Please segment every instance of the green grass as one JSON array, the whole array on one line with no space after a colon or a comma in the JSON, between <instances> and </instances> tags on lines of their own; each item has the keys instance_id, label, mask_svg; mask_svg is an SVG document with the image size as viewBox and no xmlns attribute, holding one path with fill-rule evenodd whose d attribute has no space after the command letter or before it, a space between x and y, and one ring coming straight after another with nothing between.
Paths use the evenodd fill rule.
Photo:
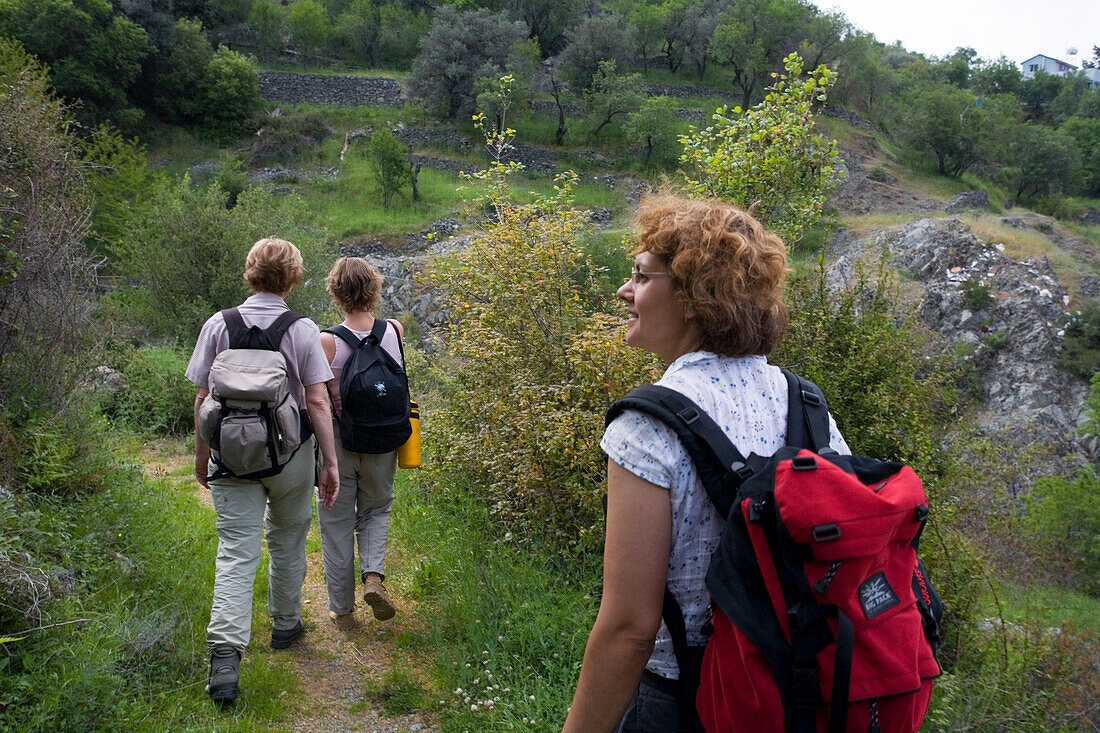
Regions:
<instances>
[{"instance_id":1,"label":"green grass","mask_svg":"<svg viewBox=\"0 0 1100 733\"><path fill-rule=\"evenodd\" d=\"M548 547L514 545L493 523L489 512L455 483L426 473L417 476L416 486L400 485L395 503L391 534L407 551L398 574L404 592L419 601L414 610L419 622L403 641L411 653L429 654L434 660L433 674L436 690L430 703L440 711L444 731L533 729L546 730L560 728L572 698L583 650L595 614L594 582L599 576L599 557L569 565ZM406 688L410 675L395 674L395 680L407 680L397 687Z\"/></svg>"},{"instance_id":2,"label":"green grass","mask_svg":"<svg viewBox=\"0 0 1100 733\"><path fill-rule=\"evenodd\" d=\"M407 70L401 70L365 67L351 62L339 62L332 66L325 66L318 64L302 64L282 63L272 60L262 60L259 65L262 70L285 71L304 74L337 75L345 76L382 77L403 80L411 73Z\"/></svg>"},{"instance_id":3,"label":"green grass","mask_svg":"<svg viewBox=\"0 0 1100 733\"><path fill-rule=\"evenodd\" d=\"M1049 587L1029 587L1005 582L1000 589L1005 621L1018 623L1028 621L1050 628L1060 627L1069 622L1077 629L1087 629L1100 635L1100 599L1068 589Z\"/></svg>"},{"instance_id":4,"label":"green grass","mask_svg":"<svg viewBox=\"0 0 1100 733\"><path fill-rule=\"evenodd\" d=\"M52 526L43 536L57 554L59 571L63 566L78 579L76 592L49 605L46 623L81 621L28 634L25 640L5 646L4 673L0 675L0 728L7 730L276 730L289 702L299 695L295 676L263 650L245 656L242 667L242 696L231 710L220 712L203 692L207 670L204 629L208 619L216 541L213 513L195 501L193 481L172 482L167 476L147 480L135 467L112 472L97 495L73 501L36 500L33 511L50 513ZM266 570L257 581L254 649L262 646L269 623L265 612ZM191 466L179 470L189 478Z\"/></svg>"}]
</instances>

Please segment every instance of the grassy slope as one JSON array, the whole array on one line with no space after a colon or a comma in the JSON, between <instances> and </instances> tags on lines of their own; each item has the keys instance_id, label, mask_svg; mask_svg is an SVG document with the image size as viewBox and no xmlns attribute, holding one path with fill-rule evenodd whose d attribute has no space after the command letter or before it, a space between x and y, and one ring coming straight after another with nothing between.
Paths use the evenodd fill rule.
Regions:
<instances>
[{"instance_id":1,"label":"grassy slope","mask_svg":"<svg viewBox=\"0 0 1100 733\"><path fill-rule=\"evenodd\" d=\"M536 548L518 548L502 542L486 511L463 498L462 489L451 481L423 478L416 489L402 485L394 516L394 540L405 547L404 557L395 561L395 581L421 602L415 611L426 622L400 640L416 656L435 655L434 679L418 682L413 667L403 670L401 659L379 692L392 698L396 706L426 700L440 708L446 730L490 730L526 727L550 729L563 718L595 606L598 557L579 567L556 567ZM459 210L461 197L453 190L462 183L453 175L423 170L420 188L426 203L413 204L403 195L390 210L381 209L362 159L350 154L337 182L297 185L331 235L396 237ZM1047 589L1007 590L1004 599L1006 620L1056 625L1068 618L1079 627L1093 628L1100 615L1100 601L1068 592ZM986 190L995 203L1004 193L976 179L946 179L899 164L886 140L883 153L872 162L898 178L901 186L929 196L946 197L966 189ZM995 212L965 218L981 237L1005 240L1013 256L1049 253L1032 236L1004 231ZM358 110L311 108L331 115L332 123L344 128L416 119L407 112L364 108ZM587 184L580 188L582 204L606 205L621 214L626 208L620 194ZM857 231L901 223L921 215L847 217L841 222ZM626 225L620 219L619 230L595 237L605 264L614 266L621 256L617 240ZM548 120L537 118L530 133L520 132L525 141L545 143L553 133ZM316 166L333 159L340 146L330 141L309 161ZM850 138L854 132L838 120L826 120L824 127L838 138ZM945 679L945 706L959 702L950 681ZM533 179L516 187L547 189L548 179ZM255 721L277 719L278 711L255 710ZM1096 245L1095 229L1084 232ZM800 257L812 262L809 250ZM263 686L262 678L248 683Z\"/></svg>"}]
</instances>

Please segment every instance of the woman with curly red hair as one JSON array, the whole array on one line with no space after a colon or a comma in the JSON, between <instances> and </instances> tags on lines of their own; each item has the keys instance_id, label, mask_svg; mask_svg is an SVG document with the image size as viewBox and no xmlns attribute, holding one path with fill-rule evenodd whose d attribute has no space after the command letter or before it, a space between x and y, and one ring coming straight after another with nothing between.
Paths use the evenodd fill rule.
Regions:
<instances>
[{"instance_id":1,"label":"woman with curly red hair","mask_svg":"<svg viewBox=\"0 0 1100 733\"><path fill-rule=\"evenodd\" d=\"M781 292L787 268L785 244L747 213L727 203L656 196L643 201L636 216L637 244L632 275L617 292L628 308L626 343L659 355L668 366L658 384L679 391L700 407L719 425L742 454L770 455L784 445L788 402L786 377L765 358L780 341L789 320ZM691 459L672 430L654 418L629 409L609 424L600 446L609 456L604 582L600 608L587 645L577 689L564 729L571 732L628 731L678 731L678 668L669 632L661 620L666 585L681 607L689 646L703 647L708 604L704 581L708 561L720 537L723 521L708 498ZM830 444L840 453L850 452L830 417Z\"/></svg>"}]
</instances>

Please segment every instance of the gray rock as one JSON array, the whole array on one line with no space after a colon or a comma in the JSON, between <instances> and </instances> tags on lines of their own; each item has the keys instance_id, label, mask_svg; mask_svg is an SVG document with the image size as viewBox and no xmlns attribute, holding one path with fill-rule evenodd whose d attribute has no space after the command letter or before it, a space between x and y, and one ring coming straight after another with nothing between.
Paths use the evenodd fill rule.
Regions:
<instances>
[{"instance_id":1,"label":"gray rock","mask_svg":"<svg viewBox=\"0 0 1100 733\"><path fill-rule=\"evenodd\" d=\"M965 191L955 195L945 208L948 213L956 213L968 210L979 209L984 210L988 209L990 205L987 192L981 191Z\"/></svg>"},{"instance_id":2,"label":"gray rock","mask_svg":"<svg viewBox=\"0 0 1100 733\"><path fill-rule=\"evenodd\" d=\"M1090 209L1085 211L1081 215L1080 220L1083 224L1093 226L1100 226L1100 210Z\"/></svg>"},{"instance_id":3,"label":"gray rock","mask_svg":"<svg viewBox=\"0 0 1100 733\"><path fill-rule=\"evenodd\" d=\"M95 368L92 375L93 385L96 389L102 389L114 393L122 392L128 389L128 381L123 373L104 365Z\"/></svg>"},{"instance_id":4,"label":"gray rock","mask_svg":"<svg viewBox=\"0 0 1100 733\"><path fill-rule=\"evenodd\" d=\"M1087 386L1054 366L1062 341L1061 325L1067 317L1068 297L1045 258L1017 262L1006 256L996 244L983 243L959 219L925 219L885 231L879 240L839 232L830 245L830 287L837 287L851 277L851 262L867 248L884 244L893 264L920 282L923 291L915 311L921 322L950 342L971 343L972 359L980 377L982 402L978 422L987 429L1020 441L1021 447L1030 439L1047 443L1054 449L1055 461L1042 470L1060 473L1089 452L1075 437ZM995 300L977 311L966 308L962 284L976 279L988 287ZM986 345L991 334L998 334L994 348Z\"/></svg>"}]
</instances>

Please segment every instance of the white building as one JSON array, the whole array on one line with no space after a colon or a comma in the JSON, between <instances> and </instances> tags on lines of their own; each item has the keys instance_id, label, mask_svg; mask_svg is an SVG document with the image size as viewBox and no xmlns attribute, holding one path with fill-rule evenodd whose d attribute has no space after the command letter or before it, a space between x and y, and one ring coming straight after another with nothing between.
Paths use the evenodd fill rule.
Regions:
<instances>
[{"instance_id":1,"label":"white building","mask_svg":"<svg viewBox=\"0 0 1100 733\"><path fill-rule=\"evenodd\" d=\"M1076 66L1052 57L1039 54L1020 63L1021 74L1024 79L1032 79L1039 71L1056 76L1067 76L1080 73L1088 79L1090 89L1100 88L1100 69L1094 68L1086 68L1079 71Z\"/></svg>"},{"instance_id":2,"label":"white building","mask_svg":"<svg viewBox=\"0 0 1100 733\"><path fill-rule=\"evenodd\" d=\"M1040 54L1023 61L1020 65L1023 78L1030 79L1039 71L1052 75L1065 75L1076 71L1077 67L1064 61Z\"/></svg>"}]
</instances>

